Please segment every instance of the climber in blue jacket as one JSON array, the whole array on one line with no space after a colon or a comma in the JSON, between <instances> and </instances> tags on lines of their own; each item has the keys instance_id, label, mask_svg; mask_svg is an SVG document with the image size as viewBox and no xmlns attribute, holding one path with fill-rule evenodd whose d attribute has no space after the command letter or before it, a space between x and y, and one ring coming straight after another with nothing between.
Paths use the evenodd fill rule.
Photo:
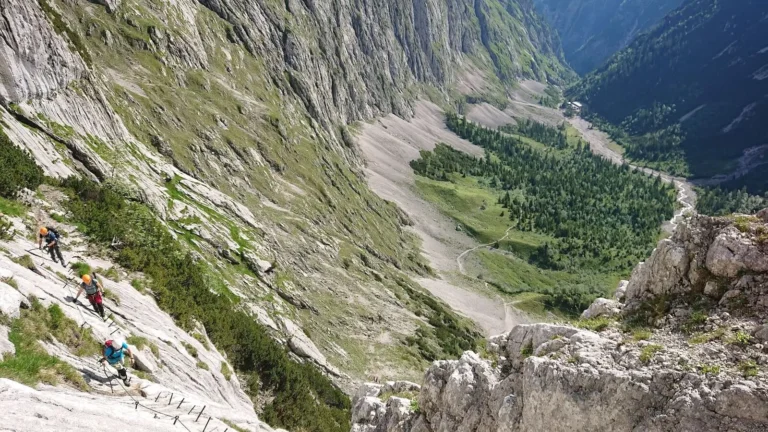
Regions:
<instances>
[{"instance_id":1,"label":"climber in blue jacket","mask_svg":"<svg viewBox=\"0 0 768 432\"><path fill-rule=\"evenodd\" d=\"M103 357L101 360L102 364L108 363L118 371L118 374L127 387L130 383L131 379L127 375L127 370L124 365L124 354L127 353L131 360L131 364L135 364L135 359L133 354L127 343L114 340L108 340L104 342L103 351Z\"/></svg>"}]
</instances>

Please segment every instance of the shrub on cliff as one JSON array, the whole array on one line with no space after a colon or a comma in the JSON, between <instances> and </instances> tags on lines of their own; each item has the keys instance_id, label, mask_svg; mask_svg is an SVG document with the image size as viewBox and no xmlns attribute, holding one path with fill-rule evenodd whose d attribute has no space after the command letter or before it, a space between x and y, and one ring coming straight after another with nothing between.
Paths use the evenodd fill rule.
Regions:
<instances>
[{"instance_id":1,"label":"shrub on cliff","mask_svg":"<svg viewBox=\"0 0 768 432\"><path fill-rule=\"evenodd\" d=\"M90 239L109 246L116 239L120 244L115 260L129 270L144 272L149 278L151 288L160 307L167 312L185 329L192 330L196 320L203 324L210 339L221 351L226 352L231 364L254 385L248 385L246 389L253 398L260 389L265 389L275 397L264 409L262 418L273 426L296 430L319 432L345 432L349 430L350 402L347 396L319 371L311 365L298 363L290 359L285 348L273 339L267 330L252 317L237 306L238 298L230 293L205 262L185 251L147 207L129 200L118 190L79 179L68 179L62 184L70 190L71 198L67 205L75 222L81 225Z\"/></svg>"},{"instance_id":2,"label":"shrub on cliff","mask_svg":"<svg viewBox=\"0 0 768 432\"><path fill-rule=\"evenodd\" d=\"M37 165L32 157L28 152L17 147L11 141L0 126L0 197L13 198L20 189L25 188L34 190L41 184L44 178L42 169Z\"/></svg>"}]
</instances>

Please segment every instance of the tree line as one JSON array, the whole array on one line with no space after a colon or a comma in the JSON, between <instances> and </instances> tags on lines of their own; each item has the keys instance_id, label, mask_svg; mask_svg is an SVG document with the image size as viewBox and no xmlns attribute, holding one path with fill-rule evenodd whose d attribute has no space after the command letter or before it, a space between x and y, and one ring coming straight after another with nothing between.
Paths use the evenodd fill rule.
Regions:
<instances>
[{"instance_id":1,"label":"tree line","mask_svg":"<svg viewBox=\"0 0 768 432\"><path fill-rule=\"evenodd\" d=\"M502 132L524 136L538 142L557 149L564 149L568 147L567 136L565 132L565 125L561 124L558 128L554 128L542 123L537 122L533 120L525 119L516 124L505 125L500 128Z\"/></svg>"},{"instance_id":2,"label":"tree line","mask_svg":"<svg viewBox=\"0 0 768 432\"><path fill-rule=\"evenodd\" d=\"M674 187L624 166L617 166L581 147L567 153L535 150L518 137L476 125L455 114L448 114L447 126L452 131L486 150L484 157L477 158L440 144L432 152L422 151L420 159L410 162L417 174L436 180L449 181L452 175L483 177L499 191L499 203L507 209L510 219L518 230L538 232L552 236L553 240L540 246L530 259L540 267L561 270L593 269L603 271L628 270L649 253L656 243L662 222L672 217L674 209ZM564 137L566 132L550 127Z\"/></svg>"},{"instance_id":3,"label":"tree line","mask_svg":"<svg viewBox=\"0 0 768 432\"><path fill-rule=\"evenodd\" d=\"M699 213L714 216L720 216L729 215L734 213L753 214L762 209L768 207L768 192L765 193L764 197L749 194L746 188L730 191L719 188L702 188L697 190L697 199L696 208Z\"/></svg>"}]
</instances>

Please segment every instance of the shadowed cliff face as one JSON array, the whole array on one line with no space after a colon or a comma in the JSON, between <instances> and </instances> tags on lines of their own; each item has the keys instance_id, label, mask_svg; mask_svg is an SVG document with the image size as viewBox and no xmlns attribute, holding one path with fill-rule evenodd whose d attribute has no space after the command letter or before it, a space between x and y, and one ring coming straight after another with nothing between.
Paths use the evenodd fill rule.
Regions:
<instances>
[{"instance_id":1,"label":"shadowed cliff face","mask_svg":"<svg viewBox=\"0 0 768 432\"><path fill-rule=\"evenodd\" d=\"M615 53L629 44L635 37L651 28L662 20L665 15L681 4L681 0L534 0L537 9L560 35L566 59L577 73L585 74L593 70Z\"/></svg>"}]
</instances>

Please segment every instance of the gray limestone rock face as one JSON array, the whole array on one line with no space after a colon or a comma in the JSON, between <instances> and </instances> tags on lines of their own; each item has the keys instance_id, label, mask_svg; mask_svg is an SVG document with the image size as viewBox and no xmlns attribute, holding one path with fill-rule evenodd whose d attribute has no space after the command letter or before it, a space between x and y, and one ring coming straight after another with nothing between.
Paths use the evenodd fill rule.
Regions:
<instances>
[{"instance_id":1,"label":"gray limestone rock face","mask_svg":"<svg viewBox=\"0 0 768 432\"><path fill-rule=\"evenodd\" d=\"M27 304L26 298L17 290L3 282L0 282L0 314L12 319L14 318L18 318L20 314L20 309L22 306Z\"/></svg>"},{"instance_id":2,"label":"gray limestone rock face","mask_svg":"<svg viewBox=\"0 0 768 432\"><path fill-rule=\"evenodd\" d=\"M8 339L9 330L7 327L0 325L0 362L6 354L11 354L11 355L15 354L15 347L13 343Z\"/></svg>"},{"instance_id":3,"label":"gray limestone rock face","mask_svg":"<svg viewBox=\"0 0 768 432\"><path fill-rule=\"evenodd\" d=\"M735 227L731 226L722 231L716 238L706 255L706 265L708 270L716 276L735 277L742 271L761 272L768 272L768 256L759 249L758 245L747 236L742 233Z\"/></svg>"},{"instance_id":4,"label":"gray limestone rock face","mask_svg":"<svg viewBox=\"0 0 768 432\"><path fill-rule=\"evenodd\" d=\"M654 296L667 294L678 288L680 279L688 272L689 262L685 248L671 240L662 240L646 262L640 264L634 269L625 294L627 303L644 297L648 294Z\"/></svg>"},{"instance_id":5,"label":"gray limestone rock face","mask_svg":"<svg viewBox=\"0 0 768 432\"><path fill-rule=\"evenodd\" d=\"M86 66L80 56L71 52L65 39L56 33L41 9L37 1L17 0L0 0L0 16L4 25L0 26L0 56L3 60L0 64L0 101L4 104L23 101L35 98L44 98L61 89L84 74Z\"/></svg>"},{"instance_id":6,"label":"gray limestone rock face","mask_svg":"<svg viewBox=\"0 0 768 432\"><path fill-rule=\"evenodd\" d=\"M201 0L200 2L233 25L233 35L255 55L267 59L267 63L279 66L280 74L284 72L291 88L320 123L348 124L355 120L390 112L408 118L414 111L408 96L410 86L419 82L441 87L457 82L462 75L467 54L487 55L492 43L495 49L503 49L510 76L530 76L535 79L545 79L546 63L557 63L562 56L550 33L517 14L533 14L532 4L528 2L518 5L514 18L498 3L484 1L472 2L465 0L401 0L370 2L355 0L327 2L289 0L284 3L289 15L276 14L259 3L242 0ZM502 20L500 25L517 28L524 37L501 41L503 31L489 31L488 26ZM558 73L549 73L546 78L553 80L561 79ZM533 59L523 59L522 50L534 54ZM522 66L531 61L535 64L530 70ZM482 39L484 29L487 37Z\"/></svg>"},{"instance_id":7,"label":"gray limestone rock face","mask_svg":"<svg viewBox=\"0 0 768 432\"><path fill-rule=\"evenodd\" d=\"M603 316L608 317L618 316L621 313L622 305L619 301L602 298L598 298L591 304L589 308L582 313L581 318L586 319L594 318Z\"/></svg>"}]
</instances>

